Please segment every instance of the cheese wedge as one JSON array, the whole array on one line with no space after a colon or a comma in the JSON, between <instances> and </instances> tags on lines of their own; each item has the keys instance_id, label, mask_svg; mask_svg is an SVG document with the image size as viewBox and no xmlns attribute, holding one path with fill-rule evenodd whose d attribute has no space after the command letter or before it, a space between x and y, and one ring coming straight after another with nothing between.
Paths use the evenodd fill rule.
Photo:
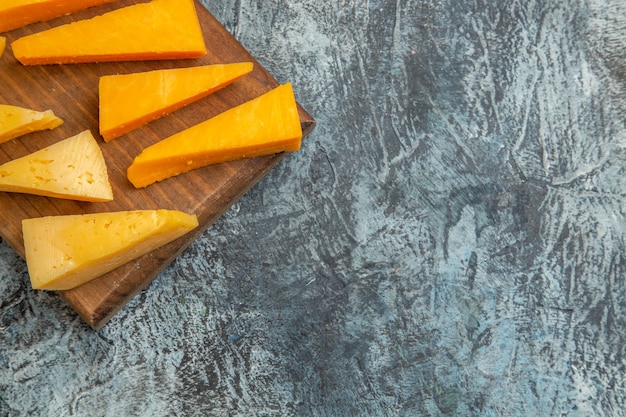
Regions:
<instances>
[{"instance_id":1,"label":"cheese wedge","mask_svg":"<svg viewBox=\"0 0 626 417\"><path fill-rule=\"evenodd\" d=\"M41 112L16 106L6 105L0 104L0 143L2 143L26 134L47 129L54 129L63 123L63 120L59 118L50 110Z\"/></svg>"},{"instance_id":2,"label":"cheese wedge","mask_svg":"<svg viewBox=\"0 0 626 417\"><path fill-rule=\"evenodd\" d=\"M2 57L4 50L6 46L6 37L4 37L0 36L0 57Z\"/></svg>"},{"instance_id":3,"label":"cheese wedge","mask_svg":"<svg viewBox=\"0 0 626 417\"><path fill-rule=\"evenodd\" d=\"M203 122L160 141L144 149L134 160L127 170L127 178L137 188L145 187L155 182L212 164L243 158L267 155L285 151L295 151L300 148L302 133L297 106L292 89L291 84L286 83L255 99L233 108Z\"/></svg>"},{"instance_id":4,"label":"cheese wedge","mask_svg":"<svg viewBox=\"0 0 626 417\"><path fill-rule=\"evenodd\" d=\"M26 263L30 277L32 288L50 290L66 290L74 288L98 277L184 235L198 226L197 216L174 210L138 210L117 212L74 215L51 216L26 219L22 221Z\"/></svg>"},{"instance_id":5,"label":"cheese wedge","mask_svg":"<svg viewBox=\"0 0 626 417\"><path fill-rule=\"evenodd\" d=\"M33 194L44 196L94 202L113 201L113 195L104 158L99 145L89 131L85 131L74 136L53 144L28 155L8 162L0 166L0 191Z\"/></svg>"},{"instance_id":6,"label":"cheese wedge","mask_svg":"<svg viewBox=\"0 0 626 417\"><path fill-rule=\"evenodd\" d=\"M116 0L3 0L0 4L0 32L7 32L35 22L44 21L91 7L111 2Z\"/></svg>"},{"instance_id":7,"label":"cheese wedge","mask_svg":"<svg viewBox=\"0 0 626 417\"><path fill-rule=\"evenodd\" d=\"M250 62L222 64L159 70L127 74L102 76L99 81L99 122L100 132L105 141L109 141L186 105L209 95L227 86L251 71L254 65Z\"/></svg>"},{"instance_id":8,"label":"cheese wedge","mask_svg":"<svg viewBox=\"0 0 626 417\"><path fill-rule=\"evenodd\" d=\"M96 17L60 26L19 38L11 44L15 56L23 65L60 64L118 61L174 59L199 57L206 54L206 48L195 7L194 0L154 0L147 3L140 3L114 10Z\"/></svg>"}]
</instances>

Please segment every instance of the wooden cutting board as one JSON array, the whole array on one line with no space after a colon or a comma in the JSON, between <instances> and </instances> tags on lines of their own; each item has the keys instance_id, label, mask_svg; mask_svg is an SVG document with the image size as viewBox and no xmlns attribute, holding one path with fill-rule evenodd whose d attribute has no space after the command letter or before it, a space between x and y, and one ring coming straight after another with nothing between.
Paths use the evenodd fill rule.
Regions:
<instances>
[{"instance_id":1,"label":"wooden cutting board","mask_svg":"<svg viewBox=\"0 0 626 417\"><path fill-rule=\"evenodd\" d=\"M236 161L207 167L137 190L125 178L126 168L144 147L255 97L279 84L212 15L197 1L196 6L209 54L199 59L159 61L42 66L25 67L14 59L9 43L19 37L65 23L93 16L140 1L120 0L111 4L97 7L42 23L38 23L3 34L7 39L7 48L0 60L0 102L40 110L51 109L65 121L63 125L51 131L33 133L0 145L0 163L19 157L88 129L99 139L108 168L114 192L114 201L105 203L89 203L12 193L0 193L0 236L23 257L24 253L21 219L41 216L139 209L175 209L198 215L200 226L194 232L80 287L58 293L92 328L98 329L159 274L179 254L281 160L286 154ZM208 64L244 62L254 62L254 71L223 90L106 144L98 134L98 78L103 75ZM305 137L314 128L315 120L300 107L300 117ZM294 85L296 97L299 89Z\"/></svg>"}]
</instances>

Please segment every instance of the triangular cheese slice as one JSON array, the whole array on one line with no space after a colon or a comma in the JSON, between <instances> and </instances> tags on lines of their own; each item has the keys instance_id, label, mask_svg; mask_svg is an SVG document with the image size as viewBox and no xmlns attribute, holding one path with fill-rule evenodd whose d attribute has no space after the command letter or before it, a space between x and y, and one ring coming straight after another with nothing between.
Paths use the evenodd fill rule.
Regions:
<instances>
[{"instance_id":1,"label":"triangular cheese slice","mask_svg":"<svg viewBox=\"0 0 626 417\"><path fill-rule=\"evenodd\" d=\"M141 3L117 9L96 17L71 23L20 38L12 43L13 54L23 64L28 65L143 60L173 59L198 57L207 53L195 7L194 0L154 0L148 3Z\"/></svg>"},{"instance_id":2,"label":"triangular cheese slice","mask_svg":"<svg viewBox=\"0 0 626 417\"><path fill-rule=\"evenodd\" d=\"M47 20L91 7L111 2L116 0L2 0L0 3L0 33L10 31L32 23Z\"/></svg>"},{"instance_id":3,"label":"triangular cheese slice","mask_svg":"<svg viewBox=\"0 0 626 417\"><path fill-rule=\"evenodd\" d=\"M6 46L6 37L4 37L0 36L0 57L2 57L4 50Z\"/></svg>"},{"instance_id":4,"label":"triangular cheese slice","mask_svg":"<svg viewBox=\"0 0 626 417\"><path fill-rule=\"evenodd\" d=\"M50 216L22 220L22 228L24 239L25 257L33 289L58 290L66 290L74 288L98 277L184 235L198 226L197 216L174 210L139 210L130 211L76 215Z\"/></svg>"},{"instance_id":5,"label":"triangular cheese slice","mask_svg":"<svg viewBox=\"0 0 626 417\"><path fill-rule=\"evenodd\" d=\"M253 66L251 62L209 65L183 68L167 69L136 73L102 76L99 82L99 124L100 132L105 141L109 141L160 117L172 112L192 102L200 99L230 84L244 75L252 71Z\"/></svg>"},{"instance_id":6,"label":"triangular cheese slice","mask_svg":"<svg viewBox=\"0 0 626 417\"><path fill-rule=\"evenodd\" d=\"M291 84L286 83L257 98L226 111L214 117L147 147L136 157L127 171L127 177L135 187L140 188L161 180L198 168L217 163L248 157L267 155L285 151L295 151L300 148L302 133L297 106L292 89Z\"/></svg>"},{"instance_id":7,"label":"triangular cheese slice","mask_svg":"<svg viewBox=\"0 0 626 417\"><path fill-rule=\"evenodd\" d=\"M8 162L0 166L0 191L33 194L44 196L94 202L113 201L113 194L104 158L100 148L90 131L85 131L79 134L53 144L28 155Z\"/></svg>"},{"instance_id":8,"label":"triangular cheese slice","mask_svg":"<svg viewBox=\"0 0 626 417\"><path fill-rule=\"evenodd\" d=\"M62 119L58 118L51 110L41 112L16 106L4 105L0 105L0 143L2 143L26 134L47 129L54 129L63 123Z\"/></svg>"}]
</instances>

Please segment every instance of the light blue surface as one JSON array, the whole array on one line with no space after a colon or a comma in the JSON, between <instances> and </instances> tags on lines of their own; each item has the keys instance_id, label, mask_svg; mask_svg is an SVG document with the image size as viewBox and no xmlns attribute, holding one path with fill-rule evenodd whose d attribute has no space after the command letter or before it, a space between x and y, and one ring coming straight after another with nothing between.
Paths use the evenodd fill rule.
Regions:
<instances>
[{"instance_id":1,"label":"light blue surface","mask_svg":"<svg viewBox=\"0 0 626 417\"><path fill-rule=\"evenodd\" d=\"M626 61L626 5L619 1L558 2L490 1L268 1L224 0L206 6L280 82L292 81L298 101L317 119L317 126L298 153L291 154L99 332L92 331L55 295L30 290L25 264L5 245L0 245L0 415L97 416L624 416L625 244L624 174Z\"/></svg>"}]
</instances>

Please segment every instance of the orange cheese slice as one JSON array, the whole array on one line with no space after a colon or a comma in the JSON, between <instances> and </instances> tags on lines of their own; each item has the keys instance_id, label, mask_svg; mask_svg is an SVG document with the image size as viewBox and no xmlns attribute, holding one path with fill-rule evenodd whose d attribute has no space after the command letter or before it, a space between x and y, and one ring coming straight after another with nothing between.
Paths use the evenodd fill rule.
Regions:
<instances>
[{"instance_id":1,"label":"orange cheese slice","mask_svg":"<svg viewBox=\"0 0 626 417\"><path fill-rule=\"evenodd\" d=\"M22 157L8 162L0 166L0 191L33 194L44 196L85 201L113 201L113 192L109 181L107 169L100 147L89 131L83 132Z\"/></svg>"},{"instance_id":2,"label":"orange cheese slice","mask_svg":"<svg viewBox=\"0 0 626 417\"><path fill-rule=\"evenodd\" d=\"M170 177L212 164L248 157L267 155L285 151L295 151L300 148L302 133L297 106L292 89L291 84L286 83L255 99L228 110L216 116L147 147L137 156L127 170L127 177L135 187L140 188Z\"/></svg>"},{"instance_id":3,"label":"orange cheese slice","mask_svg":"<svg viewBox=\"0 0 626 417\"><path fill-rule=\"evenodd\" d=\"M116 0L2 0L0 3L0 33L10 31L32 23L47 20L91 7L111 2Z\"/></svg>"},{"instance_id":4,"label":"orange cheese slice","mask_svg":"<svg viewBox=\"0 0 626 417\"><path fill-rule=\"evenodd\" d=\"M117 212L53 216L25 219L22 223L26 261L32 287L36 289L55 290L68 290L94 279L102 275L184 235L198 226L197 216L174 210L138 210Z\"/></svg>"},{"instance_id":5,"label":"orange cheese slice","mask_svg":"<svg viewBox=\"0 0 626 417\"><path fill-rule=\"evenodd\" d=\"M6 37L4 37L0 36L0 58L3 54L4 50L6 46Z\"/></svg>"},{"instance_id":6,"label":"orange cheese slice","mask_svg":"<svg viewBox=\"0 0 626 417\"><path fill-rule=\"evenodd\" d=\"M254 66L251 62L230 64L221 64L150 71L138 73L102 76L99 80L99 124L100 132L105 141L109 141L160 117L172 112L192 102L200 99L230 84L251 71Z\"/></svg>"},{"instance_id":7,"label":"orange cheese slice","mask_svg":"<svg viewBox=\"0 0 626 417\"><path fill-rule=\"evenodd\" d=\"M48 129L54 129L63 123L62 119L58 118L51 110L41 112L16 106L4 105L0 105L0 143L2 143L26 134L37 131Z\"/></svg>"},{"instance_id":8,"label":"orange cheese slice","mask_svg":"<svg viewBox=\"0 0 626 417\"><path fill-rule=\"evenodd\" d=\"M15 56L23 65L58 64L93 62L172 59L199 57L206 54L206 47L193 0L154 0L148 3L141 3L114 10L96 17L71 23L19 38L11 44Z\"/></svg>"}]
</instances>

